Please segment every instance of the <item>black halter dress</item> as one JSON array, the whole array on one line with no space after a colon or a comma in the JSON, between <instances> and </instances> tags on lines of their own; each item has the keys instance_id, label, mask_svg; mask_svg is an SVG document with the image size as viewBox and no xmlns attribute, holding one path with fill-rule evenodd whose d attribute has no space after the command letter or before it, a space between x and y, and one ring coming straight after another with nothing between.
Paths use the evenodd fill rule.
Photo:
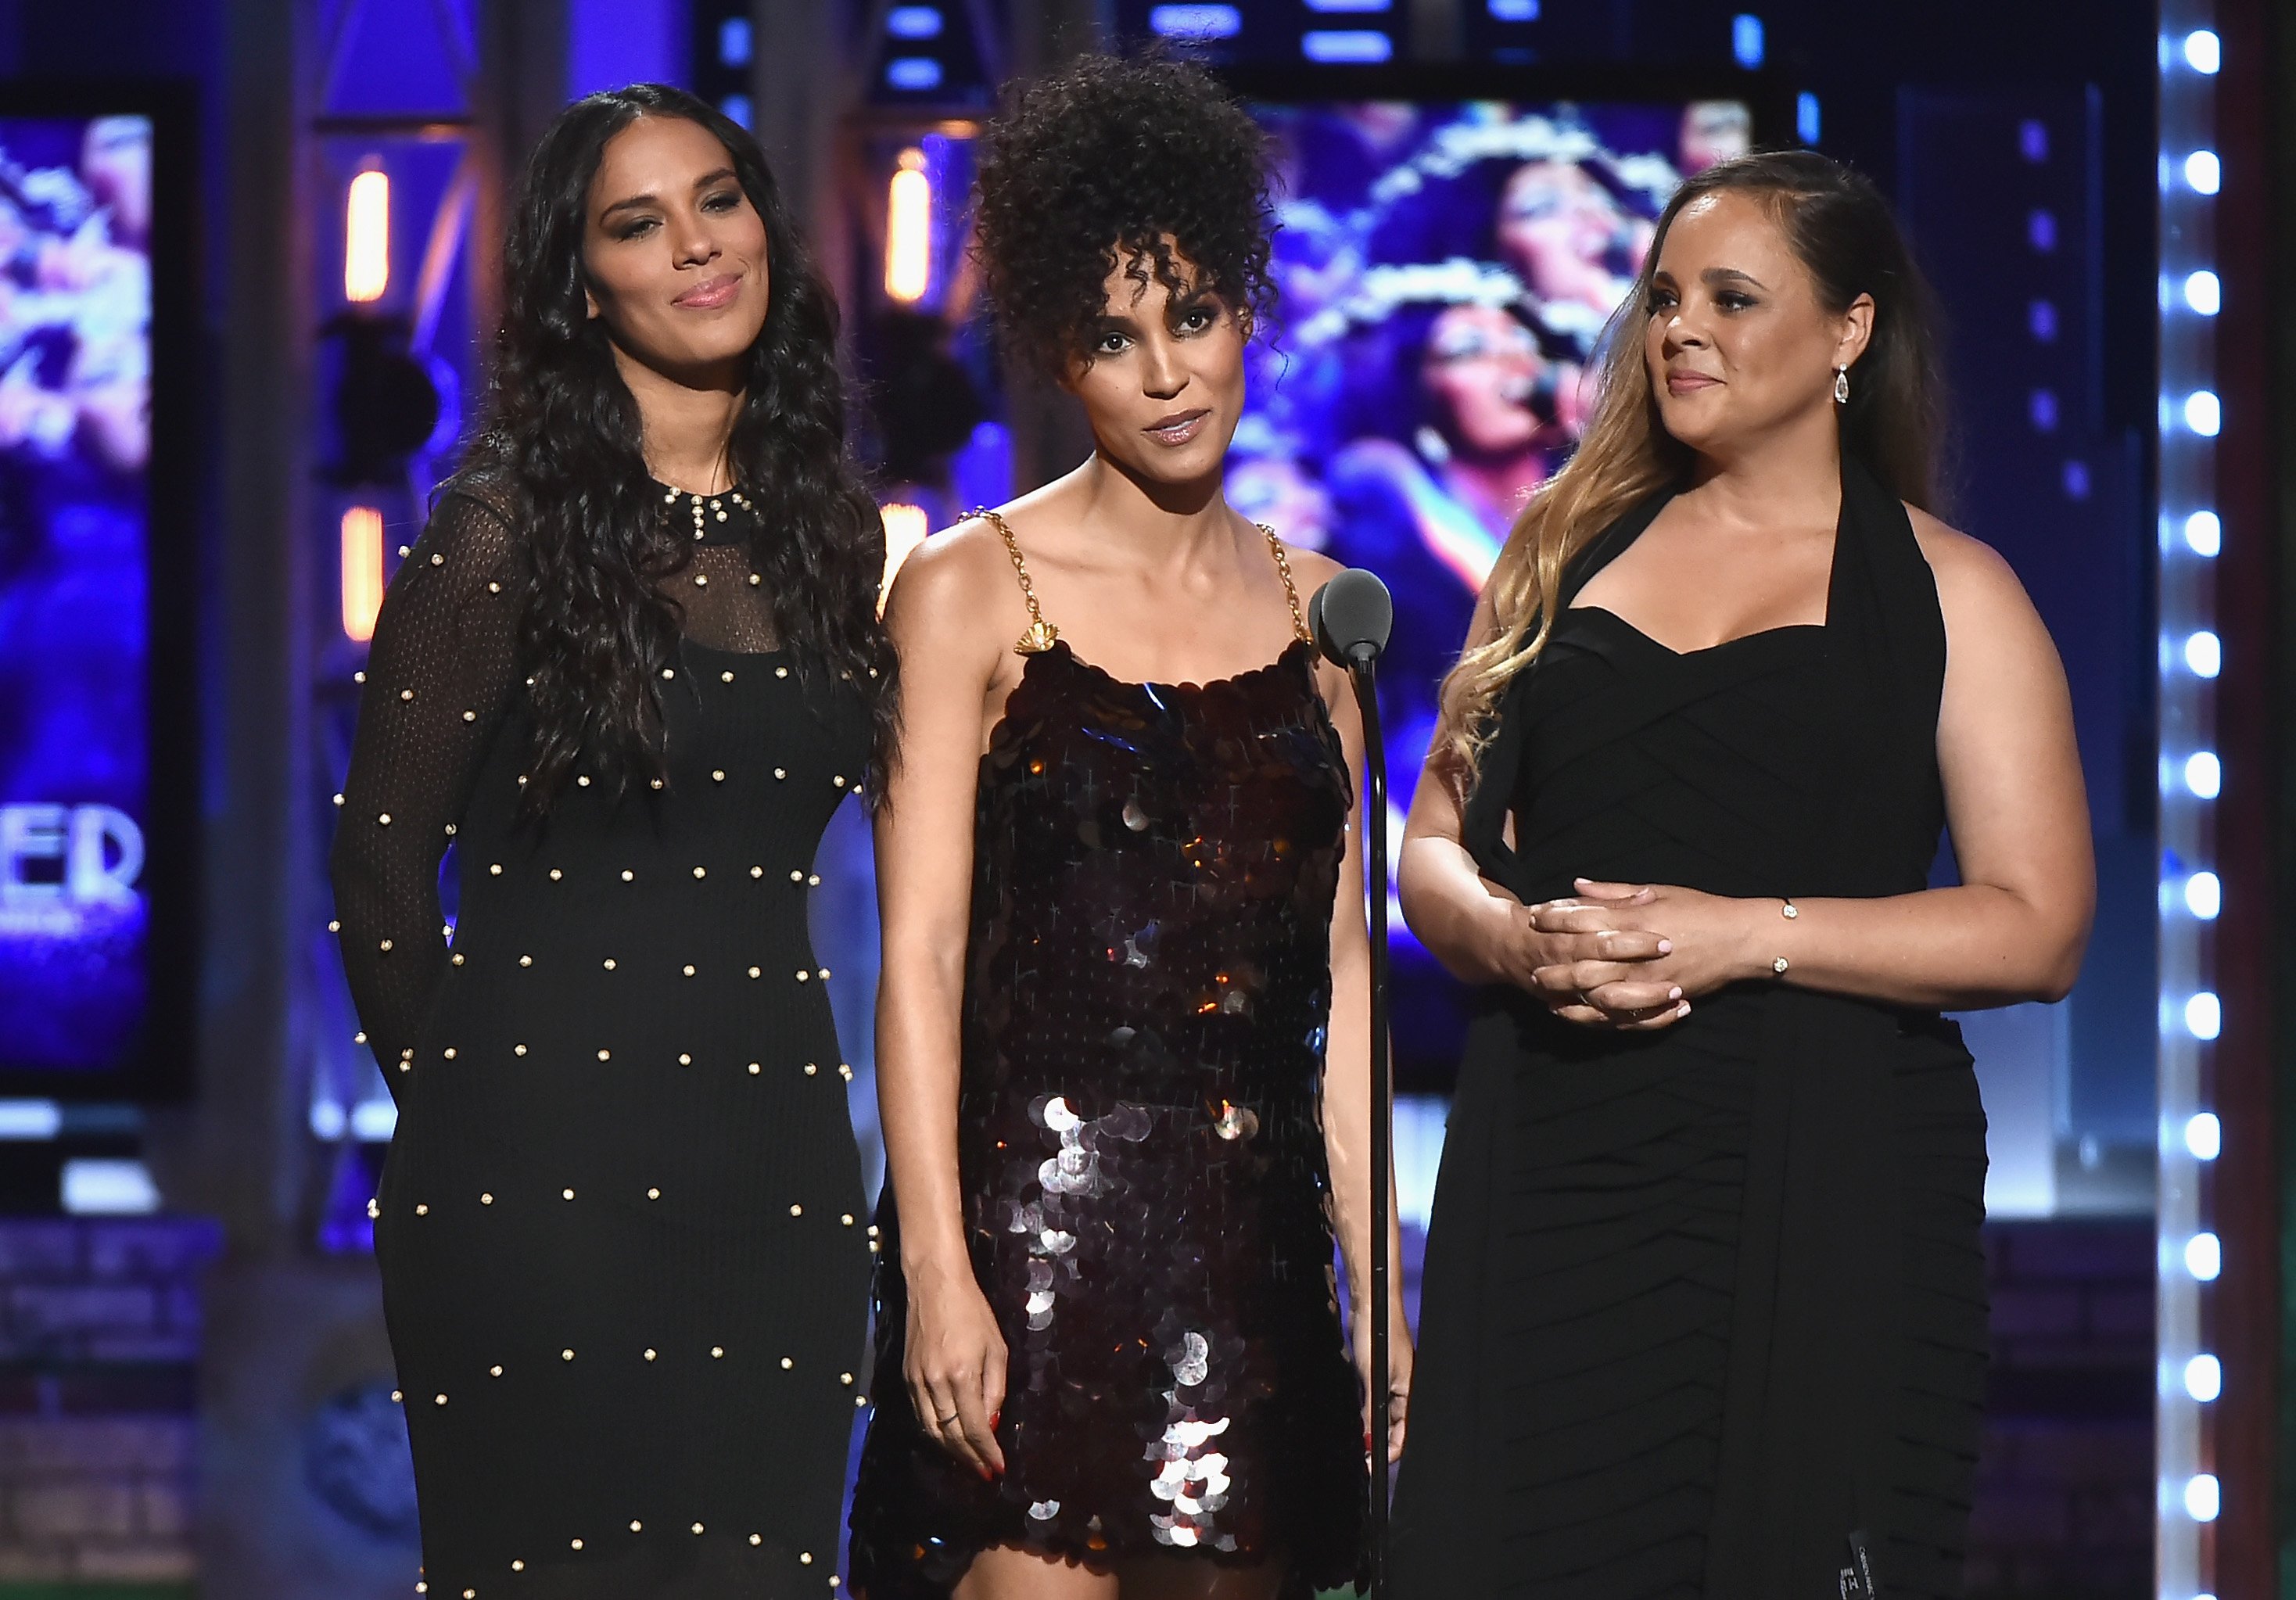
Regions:
<instances>
[{"instance_id":1,"label":"black halter dress","mask_svg":"<svg viewBox=\"0 0 2296 1600\"><path fill-rule=\"evenodd\" d=\"M1398 1600L1471 1595L1562 1600L1824 1600L1957 1595L1988 1336L1980 1243L1986 1128L1971 1062L1952 1024L1928 1013L1763 982L1714 994L1668 1030L1623 1035L1560 1023L1519 992L1487 991L1461 1071L1430 1230L1410 1445L1399 1475L1393 1578ZM1935 745L1946 639L1933 581L1902 505L1849 461L1824 625L1779 628L1679 654L1600 609L1565 609L1540 660L1512 685L1465 824L1482 872L1529 903L1570 894L1573 877L1684 885L1729 897L1882 897L1924 889L1944 818ZM1661 494L1602 536L1569 574L1564 602L1656 518ZM1520 850L1501 841L1512 809Z\"/></svg>"},{"instance_id":2,"label":"black halter dress","mask_svg":"<svg viewBox=\"0 0 2296 1600\"><path fill-rule=\"evenodd\" d=\"M1007 1470L985 1483L922 1431L903 1384L906 1302L890 1186L880 1205L875 1403L852 1511L851 1579L865 1600L945 1597L983 1548L1012 1545L1101 1567L1159 1552L1241 1566L1283 1562L1287 1600L1354 1577L1365 1503L1358 1382L1340 1330L1319 1095L1331 994L1329 935L1351 786L1304 639L1264 668L1202 685L1124 683L1080 660L1061 641L1030 656L980 763L957 1141L972 1264L1009 1347L1007 1391L996 1432Z\"/></svg>"}]
</instances>

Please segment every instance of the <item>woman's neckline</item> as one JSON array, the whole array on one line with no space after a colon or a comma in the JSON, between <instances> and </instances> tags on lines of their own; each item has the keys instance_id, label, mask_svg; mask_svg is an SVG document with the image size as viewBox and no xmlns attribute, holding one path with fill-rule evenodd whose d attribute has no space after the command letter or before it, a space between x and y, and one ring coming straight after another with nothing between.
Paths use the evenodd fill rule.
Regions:
<instances>
[{"instance_id":1,"label":"woman's neckline","mask_svg":"<svg viewBox=\"0 0 2296 1600\"><path fill-rule=\"evenodd\" d=\"M1827 630L1827 623L1790 623L1749 631L1702 646L1681 650L1656 638L1622 615L1602 605L1574 605L1565 608L1565 615L1601 616L1630 634L1639 641L1677 661L1688 661L1758 641L1784 636L1822 635Z\"/></svg>"},{"instance_id":2,"label":"woman's neckline","mask_svg":"<svg viewBox=\"0 0 2296 1600\"><path fill-rule=\"evenodd\" d=\"M677 530L690 534L693 544L706 546L740 543L762 521L746 490L737 486L710 495L677 488L649 474L648 483L668 521Z\"/></svg>"},{"instance_id":3,"label":"woman's neckline","mask_svg":"<svg viewBox=\"0 0 2296 1600\"><path fill-rule=\"evenodd\" d=\"M1286 666L1296 652L1310 648L1308 641L1295 636L1275 658L1232 674L1200 681L1131 680L1118 676L1080 656L1065 638L1057 638L1050 647L1029 657L1030 661L1058 654L1089 674L1118 686L1151 693L1165 692L1200 694L1272 674Z\"/></svg>"},{"instance_id":4,"label":"woman's neckline","mask_svg":"<svg viewBox=\"0 0 2296 1600\"><path fill-rule=\"evenodd\" d=\"M1742 633L1701 646L1683 650L1661 641L1623 615L1603 605L1578 603L1577 598L1595 577L1638 541L1681 490L1671 485L1659 492L1623 520L1614 536L1590 548L1588 554L1600 557L1577 574L1570 585L1563 614L1578 611L1599 611L1653 647L1681 661L1698 658L1750 640L1806 631L1823 634L1832 627L1837 611L1836 599L1843 571L1841 551L1850 519L1850 497L1845 485L1828 559L1824 618L1818 622L1784 624Z\"/></svg>"}]
</instances>

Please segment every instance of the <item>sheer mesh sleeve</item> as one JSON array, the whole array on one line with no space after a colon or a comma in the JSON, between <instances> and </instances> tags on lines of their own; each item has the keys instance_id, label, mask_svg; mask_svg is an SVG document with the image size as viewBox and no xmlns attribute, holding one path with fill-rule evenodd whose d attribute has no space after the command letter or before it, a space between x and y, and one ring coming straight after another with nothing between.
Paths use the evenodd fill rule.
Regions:
<instances>
[{"instance_id":1,"label":"sheer mesh sleeve","mask_svg":"<svg viewBox=\"0 0 2296 1600\"><path fill-rule=\"evenodd\" d=\"M406 1058L447 963L439 884L439 866L516 683L516 600L507 526L493 509L466 493L443 498L390 585L377 620L331 858L342 958L357 1010L377 1062L387 1065Z\"/></svg>"}]
</instances>

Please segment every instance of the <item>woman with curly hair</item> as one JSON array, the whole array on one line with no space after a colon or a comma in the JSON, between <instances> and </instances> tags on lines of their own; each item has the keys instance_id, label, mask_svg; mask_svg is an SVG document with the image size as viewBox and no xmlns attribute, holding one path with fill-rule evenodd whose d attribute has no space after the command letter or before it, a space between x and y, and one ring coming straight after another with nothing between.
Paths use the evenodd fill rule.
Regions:
<instances>
[{"instance_id":1,"label":"woman with curly hair","mask_svg":"<svg viewBox=\"0 0 2296 1600\"><path fill-rule=\"evenodd\" d=\"M1370 1246L1367 948L1354 778L1362 736L1343 679L1318 661L1300 618L1303 595L1336 569L1235 513L1223 496L1222 462L1243 402L1244 349L1271 300L1265 152L1254 122L1192 67L1089 58L1019 90L988 135L976 212L986 283L1010 342L1082 403L1095 448L1072 473L925 545L897 580L888 620L908 669L898 769L877 825L885 943L877 1057L890 1164L877 1305L877 1399L853 1509L853 1586L866 1600L1300 1596L1355 1577L1365 1506L1366 1319L1351 1365L1334 1295L1334 1227L1361 1308ZM1409 1350L1399 1340L1390 1383L1408 1390Z\"/></svg>"},{"instance_id":2,"label":"woman with curly hair","mask_svg":"<svg viewBox=\"0 0 2296 1600\"><path fill-rule=\"evenodd\" d=\"M398 570L377 623L333 858L343 956L365 1030L401 1112L373 1213L390 1334L413 1440L428 1594L588 1600L827 1597L834 1588L840 1484L859 1389L869 1248L840 1048L806 923L808 868L830 815L865 778L877 793L894 714L895 655L875 617L883 531L847 458L832 308L752 139L681 90L641 85L577 103L545 134L525 171L505 240L506 307L487 427ZM442 944L439 865L453 845L460 914Z\"/></svg>"}]
</instances>

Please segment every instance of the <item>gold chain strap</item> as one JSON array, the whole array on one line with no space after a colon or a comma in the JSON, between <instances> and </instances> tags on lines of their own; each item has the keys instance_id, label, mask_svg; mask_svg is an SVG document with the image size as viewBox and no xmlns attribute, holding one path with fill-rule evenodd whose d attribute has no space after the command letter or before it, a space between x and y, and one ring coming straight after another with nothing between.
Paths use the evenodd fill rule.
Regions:
<instances>
[{"instance_id":1,"label":"gold chain strap","mask_svg":"<svg viewBox=\"0 0 2296 1600\"><path fill-rule=\"evenodd\" d=\"M1043 653L1060 639L1057 628L1045 619L1017 539L1005 519L996 511L981 506L966 513L966 520L979 518L988 520L1002 537L1032 620L1014 646L1015 652L1026 655ZM1267 541L1285 590L1296 636L1300 641L1312 643L1286 552L1273 527L1264 523L1255 523Z\"/></svg>"},{"instance_id":2,"label":"gold chain strap","mask_svg":"<svg viewBox=\"0 0 2296 1600\"><path fill-rule=\"evenodd\" d=\"M1313 638L1306 621L1284 547L1272 527L1264 523L1255 524L1267 538L1285 588L1297 640L1313 644Z\"/></svg>"},{"instance_id":3,"label":"gold chain strap","mask_svg":"<svg viewBox=\"0 0 2296 1600\"><path fill-rule=\"evenodd\" d=\"M1008 523L999 512L981 506L967 513L968 518L986 518L997 530L1006 548L1031 619L1029 625L1014 645L1015 652L1026 655L1040 654L1051 649L1060 637L1057 628L1045 619L1016 538Z\"/></svg>"}]
</instances>

